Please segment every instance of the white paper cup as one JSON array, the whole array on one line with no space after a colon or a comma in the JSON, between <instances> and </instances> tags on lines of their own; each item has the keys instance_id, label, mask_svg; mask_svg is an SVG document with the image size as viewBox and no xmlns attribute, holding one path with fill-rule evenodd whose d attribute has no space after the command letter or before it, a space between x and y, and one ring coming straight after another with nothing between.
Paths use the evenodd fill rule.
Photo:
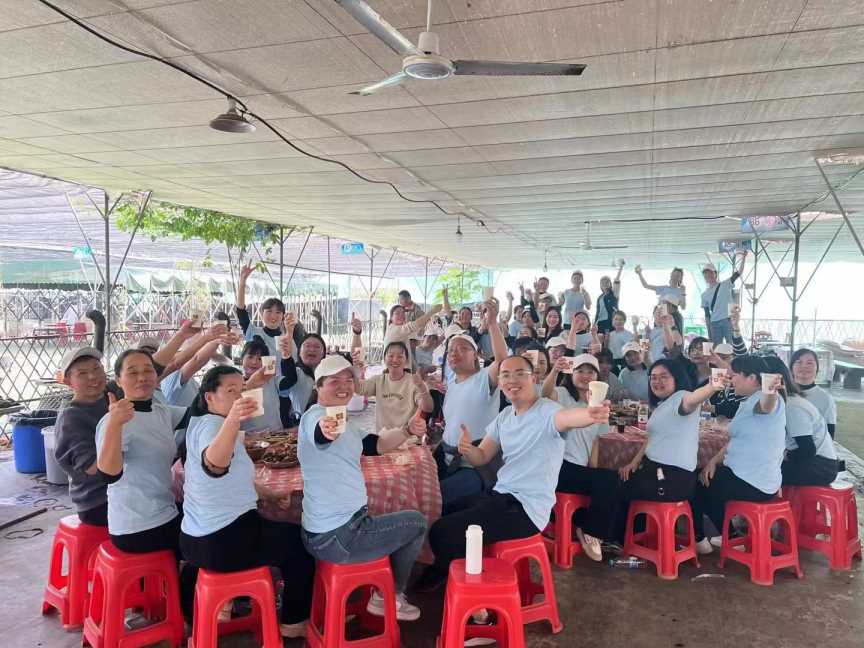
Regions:
<instances>
[{"instance_id":1,"label":"white paper cup","mask_svg":"<svg viewBox=\"0 0 864 648\"><path fill-rule=\"evenodd\" d=\"M562 372L564 373L571 374L573 373L575 357L571 357L563 356L564 360L566 361L566 365Z\"/></svg>"},{"instance_id":2,"label":"white paper cup","mask_svg":"<svg viewBox=\"0 0 864 648\"><path fill-rule=\"evenodd\" d=\"M777 378L779 374L771 373L761 373L761 388L763 393L770 394L776 394L777 390L775 385Z\"/></svg>"},{"instance_id":3,"label":"white paper cup","mask_svg":"<svg viewBox=\"0 0 864 648\"><path fill-rule=\"evenodd\" d=\"M722 385L727 374L727 370L724 368L711 368L711 380L712 384L717 385Z\"/></svg>"},{"instance_id":4,"label":"white paper cup","mask_svg":"<svg viewBox=\"0 0 864 648\"><path fill-rule=\"evenodd\" d=\"M704 356L712 355L713 351L713 343L711 342L703 342L702 345L702 352Z\"/></svg>"},{"instance_id":5,"label":"white paper cup","mask_svg":"<svg viewBox=\"0 0 864 648\"><path fill-rule=\"evenodd\" d=\"M494 295L494 288L487 286L483 288L483 300L488 301L492 299Z\"/></svg>"},{"instance_id":6,"label":"white paper cup","mask_svg":"<svg viewBox=\"0 0 864 648\"><path fill-rule=\"evenodd\" d=\"M536 368L539 360L539 351L537 349L525 351L522 355L528 358L534 368Z\"/></svg>"},{"instance_id":7,"label":"white paper cup","mask_svg":"<svg viewBox=\"0 0 864 648\"><path fill-rule=\"evenodd\" d=\"M589 384L589 406L598 406L602 405L606 397L609 385L607 383L600 381L591 381Z\"/></svg>"},{"instance_id":8,"label":"white paper cup","mask_svg":"<svg viewBox=\"0 0 864 648\"><path fill-rule=\"evenodd\" d=\"M257 417L264 415L264 399L263 388L257 388L245 391L241 394L245 397L251 398L255 400L257 404L257 409L253 412L252 416Z\"/></svg>"},{"instance_id":9,"label":"white paper cup","mask_svg":"<svg viewBox=\"0 0 864 648\"><path fill-rule=\"evenodd\" d=\"M276 356L264 356L261 358L263 370L265 374L270 375L274 375L276 372Z\"/></svg>"},{"instance_id":10,"label":"white paper cup","mask_svg":"<svg viewBox=\"0 0 864 648\"><path fill-rule=\"evenodd\" d=\"M347 420L347 410L346 406L328 406L326 409L326 416L336 418L339 425L336 430L336 434L340 435L345 431Z\"/></svg>"}]
</instances>

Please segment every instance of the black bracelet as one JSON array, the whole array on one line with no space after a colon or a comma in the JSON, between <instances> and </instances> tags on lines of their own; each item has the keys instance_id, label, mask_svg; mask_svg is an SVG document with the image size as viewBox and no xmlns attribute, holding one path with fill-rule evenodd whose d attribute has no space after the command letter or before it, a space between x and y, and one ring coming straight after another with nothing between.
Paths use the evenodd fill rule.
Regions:
<instances>
[{"instance_id":1,"label":"black bracelet","mask_svg":"<svg viewBox=\"0 0 864 648\"><path fill-rule=\"evenodd\" d=\"M357 330L352 328L352 332L356 335L358 335L362 334L362 328L361 330Z\"/></svg>"}]
</instances>

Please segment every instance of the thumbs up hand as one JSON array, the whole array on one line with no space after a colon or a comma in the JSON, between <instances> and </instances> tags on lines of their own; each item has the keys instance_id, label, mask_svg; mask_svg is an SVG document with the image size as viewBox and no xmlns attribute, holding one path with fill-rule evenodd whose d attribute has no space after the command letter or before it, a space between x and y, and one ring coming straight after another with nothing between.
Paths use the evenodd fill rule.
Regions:
<instances>
[{"instance_id":1,"label":"thumbs up hand","mask_svg":"<svg viewBox=\"0 0 864 648\"><path fill-rule=\"evenodd\" d=\"M109 412L108 410L109 420L109 427L116 429L121 429L124 425L132 420L134 416L134 407L132 401L125 398L118 400L113 393L108 392Z\"/></svg>"},{"instance_id":2,"label":"thumbs up hand","mask_svg":"<svg viewBox=\"0 0 864 648\"><path fill-rule=\"evenodd\" d=\"M458 447L459 452L467 461L473 465L481 465L483 462L483 453L477 446L472 445L470 432L466 426L463 423L460 427L462 433L460 439Z\"/></svg>"}]
</instances>

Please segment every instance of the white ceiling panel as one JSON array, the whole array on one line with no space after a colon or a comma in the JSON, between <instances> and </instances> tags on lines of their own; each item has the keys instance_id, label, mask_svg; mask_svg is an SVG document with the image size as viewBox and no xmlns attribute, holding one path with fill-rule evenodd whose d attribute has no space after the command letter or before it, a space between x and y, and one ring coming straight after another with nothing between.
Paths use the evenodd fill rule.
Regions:
<instances>
[{"instance_id":1,"label":"white ceiling panel","mask_svg":"<svg viewBox=\"0 0 864 648\"><path fill-rule=\"evenodd\" d=\"M392 183L413 200L437 200L448 212L464 211L462 245L454 246L456 219L427 204L406 203L387 184L370 184L331 162L313 159L292 148L260 122L254 134L236 135L210 130L207 122L226 108L224 95L159 62L141 59L102 42L34 0L3 0L0 41L0 164L110 188L111 192L152 188L157 199L217 209L288 225L312 225L322 233L493 266L537 266L550 249L550 264L608 262L608 252L589 254L571 248L584 240L583 220L595 221L595 243L622 241L638 248L648 264L698 262L720 237L738 234L739 223L722 217L762 213L787 213L811 204L833 209L812 158L820 151L864 148L864 0L436 0L432 19L444 57L514 61L580 61L589 65L581 77L456 77L436 82L411 81L365 98L347 93L400 70L401 60L331 0L62 0L61 5L99 31L149 53L165 57L239 97L284 136L309 153L339 160L371 180ZM371 5L415 43L425 24L426 0L370 0ZM827 170L856 223L864 227L864 172L842 167ZM836 254L853 259L854 249L843 236ZM813 228L814 242L829 239L832 227ZM695 225L659 219L720 218ZM804 258L817 259L822 249L805 249ZM470 222L480 217L494 234ZM650 227L632 221L655 218Z\"/></svg>"}]
</instances>

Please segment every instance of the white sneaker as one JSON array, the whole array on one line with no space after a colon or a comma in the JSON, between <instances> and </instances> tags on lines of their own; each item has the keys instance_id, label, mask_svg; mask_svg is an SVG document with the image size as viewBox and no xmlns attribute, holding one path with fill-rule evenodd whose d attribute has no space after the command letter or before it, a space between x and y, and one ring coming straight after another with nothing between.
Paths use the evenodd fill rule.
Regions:
<instances>
[{"instance_id":1,"label":"white sneaker","mask_svg":"<svg viewBox=\"0 0 864 648\"><path fill-rule=\"evenodd\" d=\"M419 608L409 603L405 597L404 592L396 595L395 603L397 620L404 621L414 621L420 618L421 612ZM384 599L377 590L373 592L367 605L367 612L377 616L385 616Z\"/></svg>"},{"instance_id":2,"label":"white sneaker","mask_svg":"<svg viewBox=\"0 0 864 648\"><path fill-rule=\"evenodd\" d=\"M280 635L284 638L301 638L306 636L306 631L307 621L302 621L294 624L284 624L280 623L279 630L280 628Z\"/></svg>"},{"instance_id":3,"label":"white sneaker","mask_svg":"<svg viewBox=\"0 0 864 648\"><path fill-rule=\"evenodd\" d=\"M710 538L710 544L714 547L721 548L722 546L722 536L718 535L719 536L714 536Z\"/></svg>"},{"instance_id":4,"label":"white sneaker","mask_svg":"<svg viewBox=\"0 0 864 648\"><path fill-rule=\"evenodd\" d=\"M577 536L585 554L588 557L592 560L598 562L602 561L602 549L600 541L595 537L584 533L581 528L577 528Z\"/></svg>"},{"instance_id":5,"label":"white sneaker","mask_svg":"<svg viewBox=\"0 0 864 648\"><path fill-rule=\"evenodd\" d=\"M697 555L704 555L711 554L714 550L712 545L708 538L704 538L697 542L695 548Z\"/></svg>"},{"instance_id":6,"label":"white sneaker","mask_svg":"<svg viewBox=\"0 0 864 648\"><path fill-rule=\"evenodd\" d=\"M491 624L491 620L489 612L485 609L481 609L474 613L469 621L469 625L487 625ZM494 639L489 637L476 637L465 640L464 645L467 648L478 646L482 646L491 645L496 643Z\"/></svg>"}]
</instances>

